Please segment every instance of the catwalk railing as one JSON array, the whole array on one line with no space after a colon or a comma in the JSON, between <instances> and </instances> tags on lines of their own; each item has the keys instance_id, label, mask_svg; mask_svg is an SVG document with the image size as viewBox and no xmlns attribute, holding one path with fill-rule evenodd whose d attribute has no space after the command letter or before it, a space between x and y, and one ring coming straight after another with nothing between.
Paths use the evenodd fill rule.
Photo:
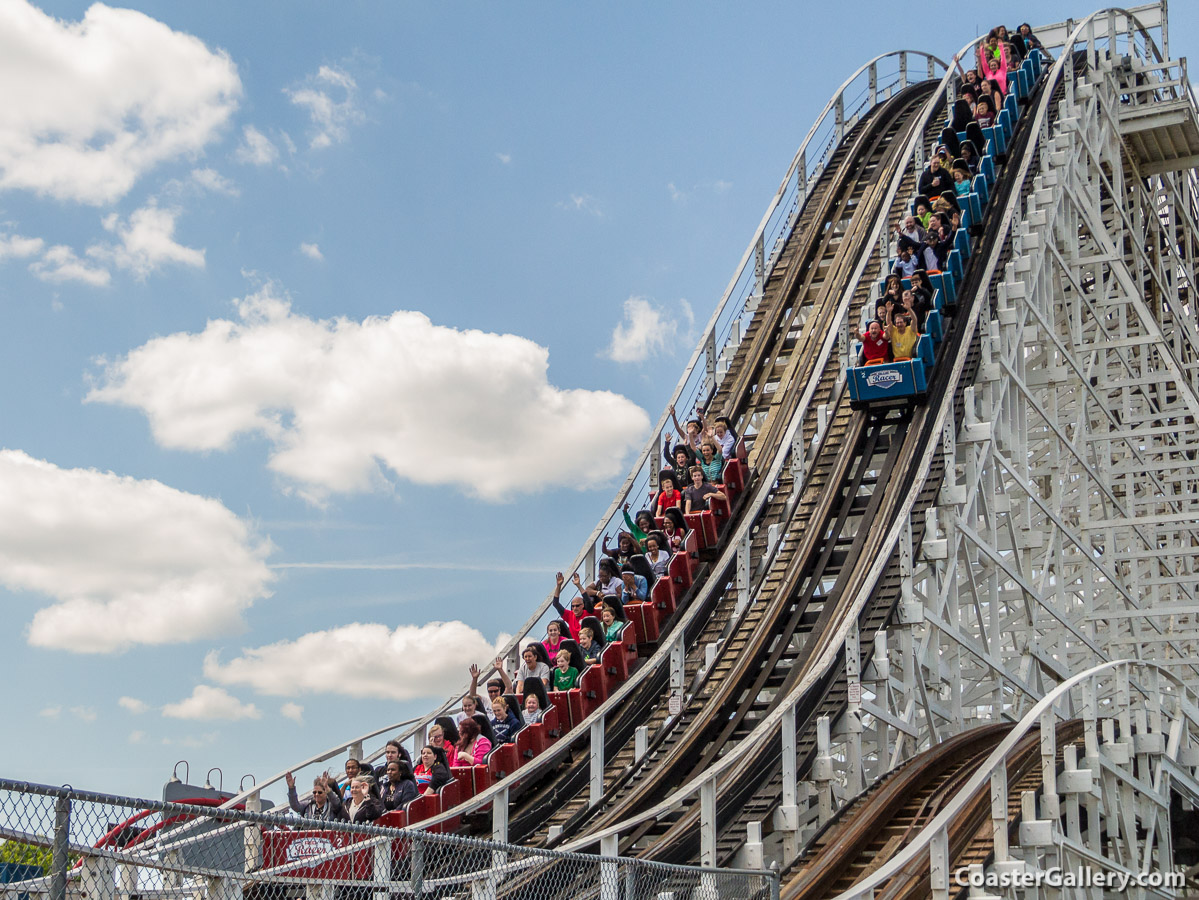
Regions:
<instances>
[{"instance_id":1,"label":"catwalk railing","mask_svg":"<svg viewBox=\"0 0 1199 900\"><path fill-rule=\"evenodd\" d=\"M632 859L546 851L444 835L237 810L155 802L10 781L0 780L0 839L20 845L24 858L33 861L23 881L0 885L0 898L127 900L134 897L188 900L232 900L244 896L305 896L312 900L351 896L379 900L400 897L594 897L603 900L652 900L664 896L765 900L778 897L778 873L766 871L717 870L649 863Z\"/></svg>"}]
</instances>

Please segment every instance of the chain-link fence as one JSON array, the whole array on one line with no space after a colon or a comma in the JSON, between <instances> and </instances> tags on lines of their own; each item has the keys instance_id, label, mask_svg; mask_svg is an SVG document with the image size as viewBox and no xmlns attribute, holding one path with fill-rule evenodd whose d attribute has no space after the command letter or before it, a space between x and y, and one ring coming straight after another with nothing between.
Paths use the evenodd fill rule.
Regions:
<instances>
[{"instance_id":1,"label":"chain-link fence","mask_svg":"<svg viewBox=\"0 0 1199 900\"><path fill-rule=\"evenodd\" d=\"M401 900L405 897L544 900L551 898L598 898L604 900L681 900L688 898L777 898L778 881L776 873L663 865L634 859L539 850L469 838L387 827L389 813L370 826L323 819L339 806L328 798L305 817L141 800L0 780L0 861L20 864L0 866L0 900L151 900L155 898L206 900ZM352 797L339 808L351 809Z\"/></svg>"}]
</instances>

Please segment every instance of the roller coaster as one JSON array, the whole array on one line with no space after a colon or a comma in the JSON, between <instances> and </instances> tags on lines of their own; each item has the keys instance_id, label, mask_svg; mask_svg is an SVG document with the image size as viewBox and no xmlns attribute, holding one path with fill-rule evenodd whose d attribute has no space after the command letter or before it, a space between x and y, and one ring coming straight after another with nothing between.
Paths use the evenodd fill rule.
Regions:
<instances>
[{"instance_id":1,"label":"roller coaster","mask_svg":"<svg viewBox=\"0 0 1199 900\"><path fill-rule=\"evenodd\" d=\"M837 91L802 144L673 393L670 406L720 411L742 437L730 465L728 501L688 518L689 538L616 643L573 690L553 695L550 714L480 765L456 768L449 786L379 820L378 825L484 837L529 846L706 867L777 868L783 897L947 897L967 891L952 872L1011 875L1074 864L1130 873L1193 867L1199 860L1172 824L1199 802L1199 600L1199 338L1191 292L1199 261L1199 127L1184 62L1169 58L1164 2L1034 29L1045 49L1024 59L1001 117L989 132L952 254L938 276L930 324L914 358L875 366L859 365L856 328L891 267L890 233L911 205L929 149L939 142L955 98L957 75L936 57L904 50L870 60ZM657 482L666 412L570 570L594 579L597 539ZM436 717L455 711L457 696L422 717L343 742L292 769L318 765L345 752L372 763L381 735L419 748ZM597 886L561 876L550 861L492 884L496 897L593 896ZM502 654L510 659L554 617L548 595ZM278 776L228 801L253 808Z\"/></svg>"}]
</instances>

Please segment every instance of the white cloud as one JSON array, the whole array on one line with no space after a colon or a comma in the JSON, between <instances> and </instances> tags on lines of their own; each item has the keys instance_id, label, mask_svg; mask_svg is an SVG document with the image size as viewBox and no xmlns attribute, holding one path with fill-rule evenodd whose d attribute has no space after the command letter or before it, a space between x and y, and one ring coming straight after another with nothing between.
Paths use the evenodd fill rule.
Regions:
<instances>
[{"instance_id":1,"label":"white cloud","mask_svg":"<svg viewBox=\"0 0 1199 900\"><path fill-rule=\"evenodd\" d=\"M0 2L0 81L5 99L0 106L0 188L22 188L59 199L95 204L109 203L126 194L141 175L166 160L195 155L219 135L237 105L242 89L236 67L225 52L212 52L196 37L176 31L140 12L94 3L78 23L59 22L25 0Z\"/></svg>"},{"instance_id":2,"label":"white cloud","mask_svg":"<svg viewBox=\"0 0 1199 900\"><path fill-rule=\"evenodd\" d=\"M110 280L110 272L106 269L93 266L78 257L70 247L63 245L55 245L46 250L41 259L32 263L29 268L39 279L52 283L62 283L70 281L77 281L97 287L106 286Z\"/></svg>"},{"instance_id":3,"label":"white cloud","mask_svg":"<svg viewBox=\"0 0 1199 900\"><path fill-rule=\"evenodd\" d=\"M133 714L141 714L147 711L149 705L139 699L127 696L121 696L118 701L118 705L122 708Z\"/></svg>"},{"instance_id":4,"label":"white cloud","mask_svg":"<svg viewBox=\"0 0 1199 900\"><path fill-rule=\"evenodd\" d=\"M236 150L234 156L237 161L244 163L263 166L275 164L279 157L279 151L269 138L252 125L246 125L243 130L243 142Z\"/></svg>"},{"instance_id":5,"label":"white cloud","mask_svg":"<svg viewBox=\"0 0 1199 900\"><path fill-rule=\"evenodd\" d=\"M40 717L51 719L57 719L60 717L62 710L61 706L45 707L36 714Z\"/></svg>"},{"instance_id":6,"label":"white cloud","mask_svg":"<svg viewBox=\"0 0 1199 900\"><path fill-rule=\"evenodd\" d=\"M512 160L511 154L505 153L497 153L496 156L501 163L505 165L509 165Z\"/></svg>"},{"instance_id":7,"label":"white cloud","mask_svg":"<svg viewBox=\"0 0 1199 900\"><path fill-rule=\"evenodd\" d=\"M94 245L86 252L93 258L111 263L122 269L130 270L141 280L163 265L173 263L202 269L205 264L205 251L183 246L174 240L175 223L180 211L161 208L152 203L133 212L127 222L122 222L115 212L102 219L105 229L117 235L122 242L118 245Z\"/></svg>"},{"instance_id":8,"label":"white cloud","mask_svg":"<svg viewBox=\"0 0 1199 900\"><path fill-rule=\"evenodd\" d=\"M44 246L44 241L40 238L30 238L15 234L0 234L0 260L26 258L40 254Z\"/></svg>"},{"instance_id":9,"label":"white cloud","mask_svg":"<svg viewBox=\"0 0 1199 900\"><path fill-rule=\"evenodd\" d=\"M725 193L733 187L732 183L724 180L716 180L713 184L713 191L718 194L722 194Z\"/></svg>"},{"instance_id":10,"label":"white cloud","mask_svg":"<svg viewBox=\"0 0 1199 900\"><path fill-rule=\"evenodd\" d=\"M128 742L132 744L139 744L145 741L146 733L141 730L133 730L128 737Z\"/></svg>"},{"instance_id":11,"label":"white cloud","mask_svg":"<svg viewBox=\"0 0 1199 900\"><path fill-rule=\"evenodd\" d=\"M257 648L242 650L242 655L223 664L216 652L210 653L204 661L204 676L222 684L251 686L259 694L293 696L308 693L400 700L445 695L448 686L459 685L470 662L494 658L495 646L478 631L460 621L397 626L393 631L383 624L354 623Z\"/></svg>"},{"instance_id":12,"label":"white cloud","mask_svg":"<svg viewBox=\"0 0 1199 900\"><path fill-rule=\"evenodd\" d=\"M63 469L15 450L0 450L0 585L53 597L55 602L35 613L27 634L32 645L86 653L115 652L136 644L153 645L197 640L235 632L243 627L241 613L260 597L267 596L273 576L264 561L272 547L217 500L186 493L152 480L138 480L92 469Z\"/></svg>"},{"instance_id":13,"label":"white cloud","mask_svg":"<svg viewBox=\"0 0 1199 900\"><path fill-rule=\"evenodd\" d=\"M677 188L673 182L671 182L666 185L667 190L671 197L672 201L677 202L687 201L688 197L688 193Z\"/></svg>"},{"instance_id":14,"label":"white cloud","mask_svg":"<svg viewBox=\"0 0 1199 900\"><path fill-rule=\"evenodd\" d=\"M324 259L323 255L319 247L316 243L307 243L305 242L300 244L299 250L306 256L313 260L320 261Z\"/></svg>"},{"instance_id":15,"label":"white cloud","mask_svg":"<svg viewBox=\"0 0 1199 900\"><path fill-rule=\"evenodd\" d=\"M646 298L633 296L627 299L623 306L623 320L615 325L610 343L602 355L617 362L642 362L652 354L671 349L680 338L679 317L651 303ZM693 321L690 304L682 299L682 317L688 321L688 328Z\"/></svg>"},{"instance_id":16,"label":"white cloud","mask_svg":"<svg viewBox=\"0 0 1199 900\"><path fill-rule=\"evenodd\" d=\"M603 217L603 212L598 201L593 196L583 193L581 194L571 194L568 201L561 201L556 205L562 209L584 212L592 215L596 217Z\"/></svg>"},{"instance_id":17,"label":"white cloud","mask_svg":"<svg viewBox=\"0 0 1199 900\"><path fill-rule=\"evenodd\" d=\"M310 76L305 87L293 90L285 90L292 103L307 110L310 117L313 133L310 142L310 149L321 149L347 140L349 126L364 121L364 116L357 102L357 84L348 73L334 67L322 65L315 76ZM333 98L336 93L340 99Z\"/></svg>"},{"instance_id":18,"label":"white cloud","mask_svg":"<svg viewBox=\"0 0 1199 900\"><path fill-rule=\"evenodd\" d=\"M235 720L260 718L261 714L254 704L244 704L222 688L216 688L206 685L197 685L190 696L176 703L165 704L161 713L166 717L191 720Z\"/></svg>"},{"instance_id":19,"label":"white cloud","mask_svg":"<svg viewBox=\"0 0 1199 900\"><path fill-rule=\"evenodd\" d=\"M317 321L297 314L268 287L238 303L239 321L214 320L199 334L178 333L154 339L104 368L102 381L86 399L143 409L160 446L197 450L224 449L241 433L261 433L273 443L270 468L295 483L306 497L318 503L330 494L366 491L384 485L388 472L423 485L458 485L485 499L500 500L519 492L565 486L583 488L601 484L623 471L623 457L642 442L650 424L645 413L625 397L605 391L563 390L547 382L548 350L522 337L436 326L420 312L399 311L359 322L343 319ZM591 455L587 466L578 466L579 436L600 429L607 435L603 453Z\"/></svg>"},{"instance_id":20,"label":"white cloud","mask_svg":"<svg viewBox=\"0 0 1199 900\"><path fill-rule=\"evenodd\" d=\"M282 704L280 711L283 716L299 724L303 724L303 717L304 707L301 705L290 701Z\"/></svg>"},{"instance_id":21,"label":"white cloud","mask_svg":"<svg viewBox=\"0 0 1199 900\"><path fill-rule=\"evenodd\" d=\"M239 195L240 191L234 183L214 169L210 168L198 168L191 171L191 180L200 187L209 191L235 197Z\"/></svg>"},{"instance_id":22,"label":"white cloud","mask_svg":"<svg viewBox=\"0 0 1199 900\"><path fill-rule=\"evenodd\" d=\"M97 714L93 707L75 706L69 710L75 717L84 722L90 723L96 721Z\"/></svg>"}]
</instances>

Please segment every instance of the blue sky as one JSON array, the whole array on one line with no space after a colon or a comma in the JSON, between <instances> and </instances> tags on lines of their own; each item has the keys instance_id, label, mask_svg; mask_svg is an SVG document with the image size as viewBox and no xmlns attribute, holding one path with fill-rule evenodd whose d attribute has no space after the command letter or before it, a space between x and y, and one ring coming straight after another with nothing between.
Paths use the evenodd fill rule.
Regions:
<instances>
[{"instance_id":1,"label":"blue sky","mask_svg":"<svg viewBox=\"0 0 1199 900\"><path fill-rule=\"evenodd\" d=\"M220 765L227 786L248 771L262 777L347 737L427 709L527 615L594 525L663 404L801 139L836 86L870 56L905 46L948 56L992 21L987 4L932 33L890 3L846 3L816 18L801 4L685 4L139 3L134 11L69 2L0 1L0 369L0 596L9 739L0 744L0 775L155 797L176 759L189 759L194 780ZM1090 11L1073 3L1011 5L1009 21L1055 22ZM1196 46L1199 11L1176 2L1170 26L1174 57Z\"/></svg>"}]
</instances>

